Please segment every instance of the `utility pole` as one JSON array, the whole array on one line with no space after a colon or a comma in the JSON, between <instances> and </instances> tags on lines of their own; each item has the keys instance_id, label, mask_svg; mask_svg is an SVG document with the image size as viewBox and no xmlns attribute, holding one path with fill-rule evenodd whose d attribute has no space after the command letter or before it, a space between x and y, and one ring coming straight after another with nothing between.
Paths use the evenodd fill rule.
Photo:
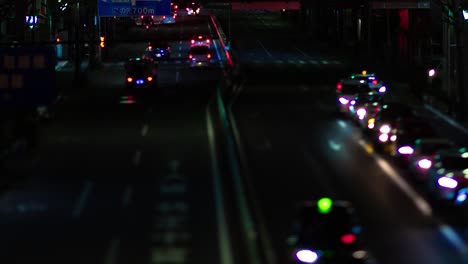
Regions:
<instances>
[{"instance_id":1,"label":"utility pole","mask_svg":"<svg viewBox=\"0 0 468 264\"><path fill-rule=\"evenodd\" d=\"M457 54L456 59L457 57L457 72L456 76L458 77L457 88L458 86L458 101L457 108L459 116L459 121L464 122L466 119L465 107L466 97L466 93L464 85L464 53L463 55L464 43L463 37L464 29L464 21L461 7L461 0L454 0L455 12L454 16L455 20L455 33Z\"/></svg>"},{"instance_id":2,"label":"utility pole","mask_svg":"<svg viewBox=\"0 0 468 264\"><path fill-rule=\"evenodd\" d=\"M74 44L75 52L75 62L74 79L74 83L80 83L81 60L80 56L80 47L81 49L80 40L80 32L81 28L80 13L80 5L79 0L77 0L76 3L76 7L74 11L75 13L75 42L74 40L75 46Z\"/></svg>"}]
</instances>

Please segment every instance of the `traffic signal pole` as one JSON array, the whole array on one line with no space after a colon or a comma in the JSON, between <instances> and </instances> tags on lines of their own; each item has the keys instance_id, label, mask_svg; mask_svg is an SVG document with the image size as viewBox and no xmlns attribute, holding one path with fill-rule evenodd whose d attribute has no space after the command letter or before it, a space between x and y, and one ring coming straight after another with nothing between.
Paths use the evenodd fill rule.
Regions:
<instances>
[{"instance_id":1,"label":"traffic signal pole","mask_svg":"<svg viewBox=\"0 0 468 264\"><path fill-rule=\"evenodd\" d=\"M74 84L79 84L80 82L81 61L80 46L80 40L79 42L80 36L81 25L80 16L80 7L79 0L76 1L75 16L75 41L74 39L75 46L74 44L75 52L75 61L74 80Z\"/></svg>"}]
</instances>

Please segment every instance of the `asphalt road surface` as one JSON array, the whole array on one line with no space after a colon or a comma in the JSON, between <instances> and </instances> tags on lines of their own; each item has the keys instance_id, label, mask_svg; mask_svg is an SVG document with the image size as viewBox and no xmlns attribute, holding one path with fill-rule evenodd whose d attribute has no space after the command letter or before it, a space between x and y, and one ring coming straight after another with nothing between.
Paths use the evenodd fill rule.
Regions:
<instances>
[{"instance_id":1,"label":"asphalt road surface","mask_svg":"<svg viewBox=\"0 0 468 264\"><path fill-rule=\"evenodd\" d=\"M0 228L2 233L0 255L2 263L171 263L219 263L219 246L212 169L206 107L219 81L222 72L218 58L214 53L211 69L191 69L187 66L190 34L212 34L206 17L182 17L175 25L161 25L148 31L135 27L128 31L127 39L135 39L134 44L123 41L113 43L107 59L99 69L89 73L88 84L73 91L68 90L52 121L41 126L41 142L36 150L5 162L8 170L3 175L16 182L2 196L0 203ZM124 60L143 54L147 41L155 36L172 44L172 59L159 64L159 86L155 97L143 102L137 99L135 104L122 104L126 99L123 90L125 78ZM72 85L63 88L72 90Z\"/></svg>"}]
</instances>

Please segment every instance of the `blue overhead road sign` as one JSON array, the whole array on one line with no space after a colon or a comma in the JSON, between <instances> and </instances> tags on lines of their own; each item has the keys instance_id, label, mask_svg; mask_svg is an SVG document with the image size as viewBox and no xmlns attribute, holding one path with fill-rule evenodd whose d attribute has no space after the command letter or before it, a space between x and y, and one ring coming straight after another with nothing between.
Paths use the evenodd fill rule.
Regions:
<instances>
[{"instance_id":1,"label":"blue overhead road sign","mask_svg":"<svg viewBox=\"0 0 468 264\"><path fill-rule=\"evenodd\" d=\"M111 17L115 16L120 17L130 17L144 15L160 15L171 16L171 8L170 6L171 0L98 0L98 15L102 17Z\"/></svg>"}]
</instances>

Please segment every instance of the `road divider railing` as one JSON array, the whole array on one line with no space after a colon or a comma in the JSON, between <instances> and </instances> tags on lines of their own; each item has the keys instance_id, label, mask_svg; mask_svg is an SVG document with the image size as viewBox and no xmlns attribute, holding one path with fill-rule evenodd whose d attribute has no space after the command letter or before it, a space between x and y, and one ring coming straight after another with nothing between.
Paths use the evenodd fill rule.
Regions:
<instances>
[{"instance_id":1,"label":"road divider railing","mask_svg":"<svg viewBox=\"0 0 468 264\"><path fill-rule=\"evenodd\" d=\"M242 72L238 60L234 61L230 53L233 50L227 50L226 45L226 37L216 17L210 14L211 21L221 44L222 51L226 56L227 66L223 68L225 78L221 81L208 107L215 123L216 131L218 157L222 157L221 161L224 165L216 166L219 170L216 174L221 174L224 181L223 187L227 190L226 193L233 193L231 199L225 198L232 201L231 208L237 209L232 213L236 220L231 220L231 224L236 223L241 229L241 234L236 233L232 235L235 241L241 241L238 245L233 247L241 251L234 255L237 256L236 263L259 264L267 263L272 264L276 264L276 260L274 256L271 244L259 207L252 184L249 180L247 164L235 123L233 114L231 110L232 105L246 83L246 79ZM237 240L235 236L240 236Z\"/></svg>"},{"instance_id":2,"label":"road divider railing","mask_svg":"<svg viewBox=\"0 0 468 264\"><path fill-rule=\"evenodd\" d=\"M216 92L211 99L207 108L207 114L212 123L216 147L216 154L214 159L217 164L218 171L214 172L222 181L221 185L227 197L224 198L225 208L228 208L226 214L230 216L228 219L231 241L238 242L231 245L234 252L235 263L258 264L262 264L266 263L273 264L271 256L266 249L264 238L265 231L253 190L251 184L247 178L244 154L239 147L238 138L234 132L235 130L232 125L232 113L225 103L222 91L227 89L222 87L228 85L226 82L221 82ZM236 228L242 232L236 232Z\"/></svg>"},{"instance_id":3,"label":"road divider railing","mask_svg":"<svg viewBox=\"0 0 468 264\"><path fill-rule=\"evenodd\" d=\"M214 17L211 13L210 16L211 22L216 32L218 38L221 44L222 50L223 50L226 57L226 60L228 64L228 66L232 67L233 66L233 62L229 51L226 46L225 39L225 35L223 31L222 32L222 28L218 27L219 23L217 23L215 16Z\"/></svg>"}]
</instances>

